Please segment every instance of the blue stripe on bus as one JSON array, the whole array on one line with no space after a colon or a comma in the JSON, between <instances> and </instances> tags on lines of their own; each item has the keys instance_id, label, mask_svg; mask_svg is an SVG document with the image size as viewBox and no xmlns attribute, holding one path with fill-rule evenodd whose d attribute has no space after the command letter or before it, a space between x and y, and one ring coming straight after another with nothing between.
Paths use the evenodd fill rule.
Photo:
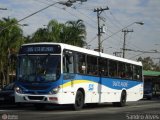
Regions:
<instances>
[{"instance_id":1,"label":"blue stripe on bus","mask_svg":"<svg viewBox=\"0 0 160 120\"><path fill-rule=\"evenodd\" d=\"M73 81L80 80L85 80L90 81L101 84L102 85L103 85L112 89L115 89L120 90L124 88L127 89L129 89L142 83L141 81L132 80L128 80L117 78L103 78L91 76L79 75L75 75L74 78L73 78L69 80L63 80L63 84L64 84L71 81L72 79Z\"/></svg>"},{"instance_id":2,"label":"blue stripe on bus","mask_svg":"<svg viewBox=\"0 0 160 120\"><path fill-rule=\"evenodd\" d=\"M112 89L121 90L124 88L125 89L129 89L142 83L143 82L138 81L128 80L119 79L107 78L101 78L100 80L100 77L90 76L80 75L76 74L72 74L72 79L63 80L63 79L65 75L62 75L59 80L55 81L56 82L42 83L35 83L35 86L34 83L32 83L18 82L17 80L16 85L17 85L23 88L24 93L28 93L28 94L33 92L35 91L39 92L43 94L44 92L44 94L50 92L52 89L57 87L57 86L66 84L72 81L81 80L82 83L86 81L89 81L101 84L102 85L103 85ZM38 87L44 86L48 86L47 89L40 90L30 89L26 89L28 88L24 86L29 86L29 88L36 86L40 86Z\"/></svg>"}]
</instances>

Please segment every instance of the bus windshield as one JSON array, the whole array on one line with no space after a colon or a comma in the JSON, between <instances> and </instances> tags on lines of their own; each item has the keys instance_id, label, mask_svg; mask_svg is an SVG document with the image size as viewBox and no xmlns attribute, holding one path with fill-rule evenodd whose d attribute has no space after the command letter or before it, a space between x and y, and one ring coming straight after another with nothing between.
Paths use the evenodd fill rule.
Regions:
<instances>
[{"instance_id":1,"label":"bus windshield","mask_svg":"<svg viewBox=\"0 0 160 120\"><path fill-rule=\"evenodd\" d=\"M19 56L19 63L18 67L17 76L18 81L29 82L52 82L57 80L60 76L60 59L60 55L23 55Z\"/></svg>"}]
</instances>

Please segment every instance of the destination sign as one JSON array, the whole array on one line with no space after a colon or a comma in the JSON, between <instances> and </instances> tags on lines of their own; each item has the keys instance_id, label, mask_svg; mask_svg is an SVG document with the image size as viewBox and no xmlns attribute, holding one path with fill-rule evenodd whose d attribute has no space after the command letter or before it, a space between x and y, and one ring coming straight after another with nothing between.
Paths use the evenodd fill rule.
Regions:
<instances>
[{"instance_id":1,"label":"destination sign","mask_svg":"<svg viewBox=\"0 0 160 120\"><path fill-rule=\"evenodd\" d=\"M25 45L27 46L22 46L20 49L19 54L60 54L61 53L61 49L60 45Z\"/></svg>"}]
</instances>

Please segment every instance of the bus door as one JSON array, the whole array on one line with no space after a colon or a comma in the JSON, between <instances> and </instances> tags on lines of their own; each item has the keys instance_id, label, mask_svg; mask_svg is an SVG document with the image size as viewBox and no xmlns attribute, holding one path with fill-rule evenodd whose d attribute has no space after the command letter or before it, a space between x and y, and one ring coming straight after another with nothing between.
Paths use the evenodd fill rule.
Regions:
<instances>
[{"instance_id":1,"label":"bus door","mask_svg":"<svg viewBox=\"0 0 160 120\"><path fill-rule=\"evenodd\" d=\"M73 80L75 79L74 68L74 61L73 63L74 59L74 55L73 52L68 50L64 50L63 55L63 92L67 93L68 92L73 92Z\"/></svg>"},{"instance_id":2,"label":"bus door","mask_svg":"<svg viewBox=\"0 0 160 120\"><path fill-rule=\"evenodd\" d=\"M99 101L101 102L106 101L107 97L106 99L107 94L108 90L107 92L106 89L105 85L109 84L107 83L108 79L107 81L108 73L108 59L104 58L99 58L99 65L100 79L100 84L99 88L100 96L100 100Z\"/></svg>"}]
</instances>

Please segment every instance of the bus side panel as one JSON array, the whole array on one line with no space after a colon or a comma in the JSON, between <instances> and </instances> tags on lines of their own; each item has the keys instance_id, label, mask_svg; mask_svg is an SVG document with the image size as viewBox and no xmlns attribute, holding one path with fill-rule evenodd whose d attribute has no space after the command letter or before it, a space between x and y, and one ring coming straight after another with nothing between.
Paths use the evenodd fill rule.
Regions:
<instances>
[{"instance_id":1,"label":"bus side panel","mask_svg":"<svg viewBox=\"0 0 160 120\"><path fill-rule=\"evenodd\" d=\"M127 93L127 101L136 101L142 98L143 96L143 84L141 82L129 80L116 79L106 78L101 78L102 83L101 92L101 102L119 102L121 97L122 90L125 90Z\"/></svg>"},{"instance_id":2,"label":"bus side panel","mask_svg":"<svg viewBox=\"0 0 160 120\"><path fill-rule=\"evenodd\" d=\"M139 100L143 98L143 83L139 83L139 84L127 90L127 101L135 101Z\"/></svg>"},{"instance_id":3,"label":"bus side panel","mask_svg":"<svg viewBox=\"0 0 160 120\"><path fill-rule=\"evenodd\" d=\"M99 80L99 77L86 76L82 75L74 75L76 76L72 79L68 80L65 80L64 78L62 87L63 91L62 89L64 96L63 97L64 101L66 101L68 103L74 103L75 101L76 93L79 89L83 89L84 91L85 99L85 103L95 103L99 102L100 94L99 96L100 91L99 91L101 86L98 84Z\"/></svg>"},{"instance_id":4,"label":"bus side panel","mask_svg":"<svg viewBox=\"0 0 160 120\"><path fill-rule=\"evenodd\" d=\"M75 102L74 98L75 100L75 95L74 91L73 82L71 82L75 79L75 75L73 74L68 74L70 73L66 74L63 74L63 78L61 87L62 89L62 91L60 97L60 103L63 104L72 104Z\"/></svg>"},{"instance_id":5,"label":"bus side panel","mask_svg":"<svg viewBox=\"0 0 160 120\"><path fill-rule=\"evenodd\" d=\"M104 102L116 102L120 101L120 97L121 93L122 90L114 89L112 88L113 84L112 82L113 80L109 78L101 78L101 100L102 104Z\"/></svg>"},{"instance_id":6,"label":"bus side panel","mask_svg":"<svg viewBox=\"0 0 160 120\"><path fill-rule=\"evenodd\" d=\"M76 76L72 79L68 80L63 80L61 97L60 98L60 103L67 104L73 104L75 101L76 94L77 90L81 88L84 90L85 98L85 103L94 103L113 102L119 102L121 97L122 90L126 90L127 94L127 101L136 101L142 98L143 96L143 85L142 83L137 81L133 81L117 79L107 78L103 78L99 79L98 77L89 76L79 75L74 75Z\"/></svg>"},{"instance_id":7,"label":"bus side panel","mask_svg":"<svg viewBox=\"0 0 160 120\"><path fill-rule=\"evenodd\" d=\"M100 77L94 76L82 76L82 83L85 83L85 88L84 86L85 94L85 103L99 103L100 101L100 93L101 87L99 83L100 81ZM78 75L77 79L79 79L81 75ZM83 88L83 85L79 85L82 86ZM79 87L78 85L77 87Z\"/></svg>"}]
</instances>

